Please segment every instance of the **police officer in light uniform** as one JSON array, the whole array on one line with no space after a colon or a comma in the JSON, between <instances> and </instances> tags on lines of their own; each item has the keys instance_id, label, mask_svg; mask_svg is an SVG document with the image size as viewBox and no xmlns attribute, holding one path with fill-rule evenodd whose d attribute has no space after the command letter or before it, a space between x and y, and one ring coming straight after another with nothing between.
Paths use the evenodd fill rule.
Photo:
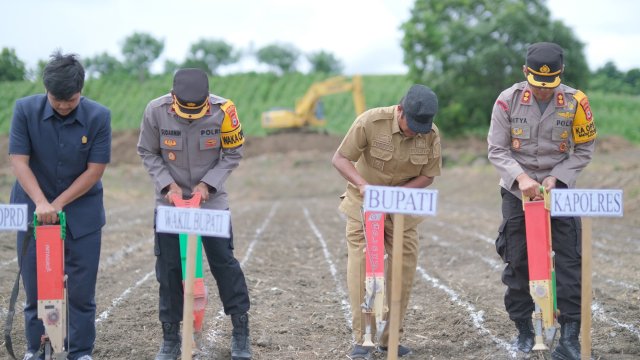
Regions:
<instances>
[{"instance_id":1,"label":"police officer in light uniform","mask_svg":"<svg viewBox=\"0 0 640 360\"><path fill-rule=\"evenodd\" d=\"M230 100L209 93L209 82L206 73L198 69L180 69L175 73L172 92L151 101L144 110L137 150L155 186L157 205L169 205L173 194L187 198L198 192L202 197L201 209L229 209L228 200L224 184L230 174L238 165L242 157L243 134L234 103ZM251 359L248 321L249 297L244 275L239 263L233 255L233 231L230 238L202 237L202 242L212 274L216 280L225 313L231 316L233 326L232 347L232 359ZM156 274L159 285L159 315L163 330L163 343L155 360L172 360L179 358L181 345L179 326L183 313L183 295L181 263L178 234L155 233Z\"/></svg>"},{"instance_id":2,"label":"police officer in light uniform","mask_svg":"<svg viewBox=\"0 0 640 360\"><path fill-rule=\"evenodd\" d=\"M582 92L560 83L564 67L563 50L558 44L543 42L529 45L523 70L527 81L517 83L500 94L493 108L488 139L488 158L500 174L503 219L496 242L496 249L506 264L501 278L507 287L504 299L510 319L514 321L519 333L516 345L521 352L530 353L534 342L531 317L534 310L534 304L529 292L527 255L524 216L521 197L525 196L531 199L541 199L540 185L548 191L554 188L573 188L580 172L590 163L595 147L596 129L587 96ZM554 359L578 359L580 355L579 335L581 302L581 227L580 218L551 218L553 246L557 283L557 302L560 313L561 337L558 345L552 355Z\"/></svg>"},{"instance_id":3,"label":"police officer in light uniform","mask_svg":"<svg viewBox=\"0 0 640 360\"><path fill-rule=\"evenodd\" d=\"M347 190L339 207L347 216L346 234L348 251L348 268L347 278L352 315L352 330L356 342L350 355L352 359L369 358L372 350L362 346L365 322L360 308L365 296L365 242L361 212L365 185L396 186L414 188L424 188L432 184L434 177L441 174L441 149L439 132L433 120L438 108L437 95L425 85L413 85L398 105L368 110L355 120L333 157L333 164L342 176L348 181ZM405 221L403 250L403 272L401 302L401 324L405 313L412 287L417 264L418 244L417 227L424 217L407 216ZM388 214L385 219L385 248L391 260L393 251L393 219ZM386 352L388 339L388 326L382 336L380 349ZM412 353L410 348L400 345L398 351L401 357ZM392 285L389 276L386 281L388 291Z\"/></svg>"}]
</instances>

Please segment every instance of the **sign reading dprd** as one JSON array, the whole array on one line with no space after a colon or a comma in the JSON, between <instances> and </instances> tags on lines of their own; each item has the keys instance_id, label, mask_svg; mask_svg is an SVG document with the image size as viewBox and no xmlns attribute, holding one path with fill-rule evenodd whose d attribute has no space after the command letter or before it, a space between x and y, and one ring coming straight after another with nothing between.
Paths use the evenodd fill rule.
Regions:
<instances>
[{"instance_id":1,"label":"sign reading dprd","mask_svg":"<svg viewBox=\"0 0 640 360\"><path fill-rule=\"evenodd\" d=\"M26 204L0 204L0 230L10 230L27 231L27 226L28 218L27 213L28 209Z\"/></svg>"}]
</instances>

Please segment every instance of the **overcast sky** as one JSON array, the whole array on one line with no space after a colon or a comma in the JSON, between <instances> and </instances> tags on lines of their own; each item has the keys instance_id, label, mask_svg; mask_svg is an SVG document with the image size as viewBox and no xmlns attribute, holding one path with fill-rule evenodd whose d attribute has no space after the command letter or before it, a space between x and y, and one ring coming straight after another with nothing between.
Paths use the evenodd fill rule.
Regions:
<instances>
[{"instance_id":1,"label":"overcast sky","mask_svg":"<svg viewBox=\"0 0 640 360\"><path fill-rule=\"evenodd\" d=\"M322 50L329 51L343 62L345 73L379 74L404 73L400 25L407 20L414 0L324 0L320 1L288 0L244 0L222 1L190 0L22 0L3 2L0 24L0 48L13 48L30 69L40 60L46 59L57 48L86 57L91 57L104 52L121 59L121 49L125 38L136 32L144 32L164 41L165 49L154 69L160 70L167 58L176 62L183 61L191 44L201 39L221 39L242 50L256 49L275 42L292 44L305 53ZM640 67L640 21L636 18L640 12L640 0L546 0L553 18L562 20L585 45L585 53L589 67L593 70L612 60L621 71ZM225 69L229 71L261 70L253 60L246 56L242 63Z\"/></svg>"}]
</instances>

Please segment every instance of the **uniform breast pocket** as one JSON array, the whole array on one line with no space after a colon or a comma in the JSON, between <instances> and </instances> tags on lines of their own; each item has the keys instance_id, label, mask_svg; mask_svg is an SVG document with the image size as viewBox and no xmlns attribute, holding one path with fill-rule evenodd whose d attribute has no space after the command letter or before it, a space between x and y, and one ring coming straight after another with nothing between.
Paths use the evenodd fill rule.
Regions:
<instances>
[{"instance_id":1,"label":"uniform breast pocket","mask_svg":"<svg viewBox=\"0 0 640 360\"><path fill-rule=\"evenodd\" d=\"M86 144L82 144L75 146L73 146L73 151L70 155L71 161L76 164L86 164L88 160L89 153L91 148L91 144L87 143Z\"/></svg>"},{"instance_id":2,"label":"uniform breast pocket","mask_svg":"<svg viewBox=\"0 0 640 360\"><path fill-rule=\"evenodd\" d=\"M552 140L555 141L568 141L570 134L571 136L571 132L570 128L562 126L555 126L552 130Z\"/></svg>"},{"instance_id":3,"label":"uniform breast pocket","mask_svg":"<svg viewBox=\"0 0 640 360\"><path fill-rule=\"evenodd\" d=\"M409 158L411 163L415 165L424 165L428 163L428 159L430 151L430 149L426 148L412 148L414 149L410 149L410 154Z\"/></svg>"},{"instance_id":4,"label":"uniform breast pocket","mask_svg":"<svg viewBox=\"0 0 640 360\"><path fill-rule=\"evenodd\" d=\"M220 136L201 136L199 140L199 152L197 158L195 160L197 164L206 166L212 164L217 161L219 156L220 142Z\"/></svg>"},{"instance_id":5,"label":"uniform breast pocket","mask_svg":"<svg viewBox=\"0 0 640 360\"><path fill-rule=\"evenodd\" d=\"M517 125L519 126L512 126L511 129L511 136L512 138L523 139L530 139L531 134L530 133L530 128L531 127L527 126Z\"/></svg>"},{"instance_id":6,"label":"uniform breast pocket","mask_svg":"<svg viewBox=\"0 0 640 360\"><path fill-rule=\"evenodd\" d=\"M519 124L517 125L511 125L511 148L517 151L527 147L530 144L531 130L529 126L524 126Z\"/></svg>"},{"instance_id":7,"label":"uniform breast pocket","mask_svg":"<svg viewBox=\"0 0 640 360\"><path fill-rule=\"evenodd\" d=\"M186 165L186 161L185 156L183 149L183 142L181 137L177 136L162 136L160 140L160 144L162 156L165 162L178 166L182 166Z\"/></svg>"},{"instance_id":8,"label":"uniform breast pocket","mask_svg":"<svg viewBox=\"0 0 640 360\"><path fill-rule=\"evenodd\" d=\"M385 149L379 148L381 147L372 146L370 150L371 160L371 166L381 171L384 169L385 163L392 159L392 151Z\"/></svg>"}]
</instances>

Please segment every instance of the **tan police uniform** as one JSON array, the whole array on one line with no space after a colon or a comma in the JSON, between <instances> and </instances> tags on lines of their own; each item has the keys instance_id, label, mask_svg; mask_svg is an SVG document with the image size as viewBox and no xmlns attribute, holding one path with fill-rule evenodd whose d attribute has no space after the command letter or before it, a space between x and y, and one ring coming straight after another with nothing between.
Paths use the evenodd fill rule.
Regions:
<instances>
[{"instance_id":1,"label":"tan police uniform","mask_svg":"<svg viewBox=\"0 0 640 360\"><path fill-rule=\"evenodd\" d=\"M358 172L369 184L383 186L402 186L419 175L432 177L440 175L442 162L440 140L438 128L433 124L431 133L419 134L412 138L406 137L401 133L398 123L399 114L396 106L370 109L355 120L338 149L341 155L354 162ZM364 300L365 258L364 250L366 246L364 237L361 210L363 199L357 187L348 182L346 193L342 195L342 200L339 209L347 215L347 225L346 234L348 246L348 264L347 277L352 315L352 328L356 343L362 344L364 329L364 319L361 313L361 304ZM417 226L424 218L416 216L406 216L404 233L402 295L401 302L401 323L404 316L412 286L417 263L418 243ZM392 217L387 215L385 221L385 247L389 257L388 268L391 268L393 228ZM380 344L386 346L388 339L388 326ZM391 289L392 285L388 275L387 280L387 290Z\"/></svg>"},{"instance_id":2,"label":"tan police uniform","mask_svg":"<svg viewBox=\"0 0 640 360\"><path fill-rule=\"evenodd\" d=\"M595 147L596 129L588 100L583 92L561 84L555 88L553 96L542 114L529 84L525 80L500 93L493 108L488 138L488 157L500 175L503 219L496 242L496 250L506 264L501 279L507 287L504 298L505 306L511 320L516 322L531 319L534 304L529 292L528 264L524 216L522 208L522 197L516 177L524 172L540 184L548 175L557 178L556 188L574 188L579 173L590 163ZM581 230L580 219L571 217L551 218L552 245L555 256L558 307L560 311L559 322L579 321L581 298L580 288L581 274L580 234Z\"/></svg>"},{"instance_id":3,"label":"tan police uniform","mask_svg":"<svg viewBox=\"0 0 640 360\"><path fill-rule=\"evenodd\" d=\"M150 102L144 112L138 146L138 152L155 185L156 199L157 205L167 205L164 195L165 188L174 181L182 188L183 194L191 194L193 188L200 182L204 182L214 189L209 199L200 206L207 209L225 209L229 207L224 183L232 171L238 166L242 156L243 135L233 102L215 95L210 95L210 111L204 117L191 121L175 115L172 105L173 101L170 93Z\"/></svg>"},{"instance_id":4,"label":"tan police uniform","mask_svg":"<svg viewBox=\"0 0 640 360\"><path fill-rule=\"evenodd\" d=\"M244 140L235 107L232 101L210 94L207 112L200 118L190 120L176 114L171 93L150 101L144 112L138 144L138 152L155 186L156 205L169 205L164 196L168 185L175 181L182 190L183 196L189 197L197 184L204 182L211 188L208 201L200 204L200 208L224 210L230 208L224 184L231 172L238 166L241 159ZM202 244L210 269L215 278L225 313L231 315L244 314L251 308L245 278L239 263L233 255L233 229L230 236L226 238L202 236ZM178 323L182 320L183 300L181 281L182 273L178 235L156 232L154 250L156 257L156 277L160 285L159 318L162 323Z\"/></svg>"},{"instance_id":5,"label":"tan police uniform","mask_svg":"<svg viewBox=\"0 0 640 360\"><path fill-rule=\"evenodd\" d=\"M500 174L500 185L519 198L521 194L515 178L524 171L533 179L540 183L548 176L554 176L570 188L574 187L578 175L590 162L595 146L596 130L588 100L585 93L562 84L555 89L554 95L544 113L540 113L539 107L531 91L530 85L525 81L514 85L500 94L493 108L490 129L488 134L489 158Z\"/></svg>"}]
</instances>

